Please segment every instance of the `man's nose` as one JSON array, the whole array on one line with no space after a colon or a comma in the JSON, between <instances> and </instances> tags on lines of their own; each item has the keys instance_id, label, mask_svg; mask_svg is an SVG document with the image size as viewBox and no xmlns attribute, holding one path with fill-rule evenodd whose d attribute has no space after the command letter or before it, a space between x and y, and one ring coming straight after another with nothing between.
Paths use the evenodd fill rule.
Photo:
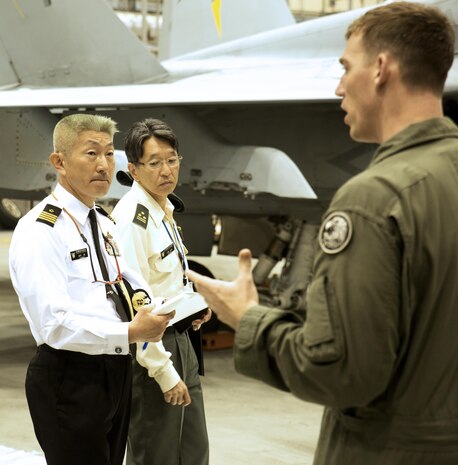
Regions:
<instances>
[{"instance_id":1,"label":"man's nose","mask_svg":"<svg viewBox=\"0 0 458 465\"><path fill-rule=\"evenodd\" d=\"M160 174L162 175L166 175L170 174L172 170L171 169L166 160L165 160L161 162L160 170Z\"/></svg>"},{"instance_id":2,"label":"man's nose","mask_svg":"<svg viewBox=\"0 0 458 465\"><path fill-rule=\"evenodd\" d=\"M104 155L99 155L97 158L97 171L100 172L104 172L108 171L109 167L109 163L107 157Z\"/></svg>"},{"instance_id":3,"label":"man's nose","mask_svg":"<svg viewBox=\"0 0 458 465\"><path fill-rule=\"evenodd\" d=\"M343 97L344 95L343 79L344 78L341 78L335 90L335 94L339 97Z\"/></svg>"}]
</instances>

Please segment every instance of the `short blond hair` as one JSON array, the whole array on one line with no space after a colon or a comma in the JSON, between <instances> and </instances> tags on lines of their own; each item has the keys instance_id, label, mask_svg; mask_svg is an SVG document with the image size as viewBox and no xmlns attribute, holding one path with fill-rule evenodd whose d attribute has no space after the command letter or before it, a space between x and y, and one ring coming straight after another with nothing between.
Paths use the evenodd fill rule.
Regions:
<instances>
[{"instance_id":1,"label":"short blond hair","mask_svg":"<svg viewBox=\"0 0 458 465\"><path fill-rule=\"evenodd\" d=\"M110 118L105 116L88 114L72 114L61 119L55 126L53 136L53 144L55 152L70 152L79 134L85 131L93 131L107 133L113 138L115 133L118 132L116 122Z\"/></svg>"}]
</instances>

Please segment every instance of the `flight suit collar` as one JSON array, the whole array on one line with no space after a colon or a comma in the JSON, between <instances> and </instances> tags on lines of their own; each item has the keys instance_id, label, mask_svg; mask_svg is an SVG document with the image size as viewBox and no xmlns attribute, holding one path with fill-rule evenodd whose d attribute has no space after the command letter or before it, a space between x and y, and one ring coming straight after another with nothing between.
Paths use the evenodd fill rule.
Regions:
<instances>
[{"instance_id":1,"label":"flight suit collar","mask_svg":"<svg viewBox=\"0 0 458 465\"><path fill-rule=\"evenodd\" d=\"M166 201L166 211L165 213L155 199L138 183L135 180L132 185L132 189L134 192L139 203L143 205L148 209L150 217L153 221L156 227L159 228L165 216L172 219L174 207L168 198Z\"/></svg>"},{"instance_id":2,"label":"flight suit collar","mask_svg":"<svg viewBox=\"0 0 458 465\"><path fill-rule=\"evenodd\" d=\"M428 143L437 139L442 139L448 137L458 138L458 129L454 122L448 118L445 117L441 118L435 118L416 123L409 126L395 135L379 147L375 153L371 161L369 166L373 166L389 157L412 147Z\"/></svg>"},{"instance_id":3,"label":"flight suit collar","mask_svg":"<svg viewBox=\"0 0 458 465\"><path fill-rule=\"evenodd\" d=\"M61 207L65 208L81 225L84 225L87 219L90 209L83 203L65 189L62 185L58 183L55 188L54 191L55 196L57 199L56 203ZM56 200L53 197L52 200Z\"/></svg>"}]
</instances>

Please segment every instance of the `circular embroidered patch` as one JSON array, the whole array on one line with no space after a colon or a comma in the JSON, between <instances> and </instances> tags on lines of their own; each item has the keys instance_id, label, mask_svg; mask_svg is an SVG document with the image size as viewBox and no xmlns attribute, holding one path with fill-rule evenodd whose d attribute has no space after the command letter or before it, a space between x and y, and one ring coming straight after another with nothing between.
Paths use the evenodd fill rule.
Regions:
<instances>
[{"instance_id":1,"label":"circular embroidered patch","mask_svg":"<svg viewBox=\"0 0 458 465\"><path fill-rule=\"evenodd\" d=\"M321 249L328 254L337 254L346 248L350 241L352 236L352 225L351 220L348 214L343 212L337 211L329 214L324 220L320 228L318 238Z\"/></svg>"}]
</instances>

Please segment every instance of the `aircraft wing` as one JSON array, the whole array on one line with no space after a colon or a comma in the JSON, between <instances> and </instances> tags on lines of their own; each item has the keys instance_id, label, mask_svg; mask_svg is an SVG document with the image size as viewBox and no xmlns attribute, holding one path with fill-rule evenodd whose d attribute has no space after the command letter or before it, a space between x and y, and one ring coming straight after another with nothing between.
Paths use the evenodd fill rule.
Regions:
<instances>
[{"instance_id":1,"label":"aircraft wing","mask_svg":"<svg viewBox=\"0 0 458 465\"><path fill-rule=\"evenodd\" d=\"M225 214L266 215L284 214L317 220L338 186L366 167L374 147L358 145L350 139L335 91L342 73L338 60L345 46L345 31L349 23L366 9L357 10L294 24L281 12L285 7L284 0L269 0L276 13L270 12L260 33L246 35L251 23L240 15L215 14L215 23L222 26L223 36L237 33L238 21L244 21L246 28L239 37L218 45L212 40L207 48L176 57L177 47L170 47L167 60L157 62L144 50L143 60L151 66L148 73L132 73L137 66L123 57L138 56L142 51L128 34L122 34L123 55L112 53L110 45L100 41L99 54L106 59L96 67L76 59L82 41L90 51L95 39L73 30L75 37L62 34L62 47L51 32L53 23L65 30L63 12L71 11L78 15L71 0L59 0L46 6L39 4L16 11L9 4L0 6L8 34L0 50L0 62L14 64L14 73L0 74L0 85L21 85L17 89L0 91L0 119L3 175L0 180L0 196L37 198L50 188L56 177L45 158L52 150L52 131L59 118L69 112L97 112L113 118L123 133L133 122L148 117L162 118L176 130L184 156L180 186L190 212ZM92 28L108 36L119 31L119 21L100 11ZM447 82L446 94L455 101L458 93L458 68L455 62ZM187 33L178 17L172 15L169 26L176 31L171 41L186 41ZM17 46L13 38L33 29L39 32L30 43L33 50ZM457 23L458 15L456 0L441 0L435 2ZM176 10L198 4L209 9L208 0L172 0ZM216 33L212 18L209 27L204 27L206 34ZM265 0L252 0L262 13ZM191 8L180 18L186 23L190 21ZM233 2L224 1L225 7L236 10ZM238 13L242 13L245 2L240 0ZM280 16L284 18L279 24L271 19ZM49 53L54 45L60 53ZM81 77L81 69L92 78ZM112 77L112 70L124 70ZM233 17L232 25L223 19ZM127 75L124 68L133 69Z\"/></svg>"},{"instance_id":2,"label":"aircraft wing","mask_svg":"<svg viewBox=\"0 0 458 465\"><path fill-rule=\"evenodd\" d=\"M336 58L328 58L305 61L278 63L244 69L229 70L199 74L174 82L168 83L109 86L55 88L35 89L22 88L1 92L0 107L32 107L65 108L125 106L132 107L161 105L194 104L298 102L338 101L335 91L341 74L341 68Z\"/></svg>"}]
</instances>

